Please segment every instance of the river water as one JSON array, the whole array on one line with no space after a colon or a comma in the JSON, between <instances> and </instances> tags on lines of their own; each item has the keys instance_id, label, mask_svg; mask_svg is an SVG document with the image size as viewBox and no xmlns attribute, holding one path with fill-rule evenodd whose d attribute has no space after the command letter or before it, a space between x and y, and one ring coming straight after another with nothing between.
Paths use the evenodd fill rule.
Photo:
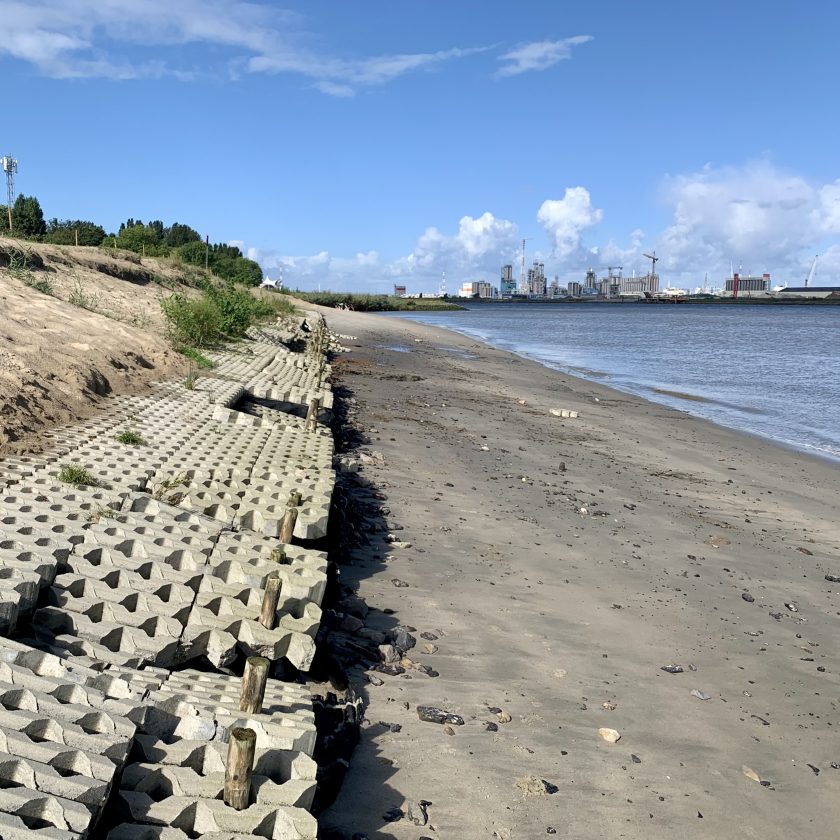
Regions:
<instances>
[{"instance_id":1,"label":"river water","mask_svg":"<svg viewBox=\"0 0 840 840\"><path fill-rule=\"evenodd\" d=\"M513 304L484 304L462 311L395 315L457 331L536 360L548 366L671 406L716 422L840 461L840 306L605 305L601 304L551 305Z\"/></svg>"}]
</instances>

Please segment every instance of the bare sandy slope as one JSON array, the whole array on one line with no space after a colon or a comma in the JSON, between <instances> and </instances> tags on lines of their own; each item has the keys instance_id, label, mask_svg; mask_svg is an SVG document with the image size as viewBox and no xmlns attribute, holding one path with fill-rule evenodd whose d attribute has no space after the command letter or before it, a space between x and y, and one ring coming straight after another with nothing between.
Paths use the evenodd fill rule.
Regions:
<instances>
[{"instance_id":1,"label":"bare sandy slope","mask_svg":"<svg viewBox=\"0 0 840 840\"><path fill-rule=\"evenodd\" d=\"M165 337L159 300L178 286L176 269L155 260L135 261L103 254L100 250L24 244L42 257L45 267L27 272L0 267L0 452L22 451L37 445L37 433L44 428L85 416L108 394L140 390L152 381L185 370L185 360L171 350ZM51 285L52 294L45 294L25 284L44 280ZM13 241L0 238L0 245L9 245Z\"/></svg>"},{"instance_id":2,"label":"bare sandy slope","mask_svg":"<svg viewBox=\"0 0 840 840\"><path fill-rule=\"evenodd\" d=\"M840 832L840 740L838 705L840 585L824 578L840 574L837 467L553 371L450 333L382 316L328 312L331 328L358 337L336 369L357 402L358 421L385 460L367 465L370 540L340 576L372 606L366 626L388 630L398 623L416 628L412 660L439 671L436 679L411 668L398 677L358 671L353 677L370 703L363 737L338 800L322 820L324 828L374 838L534 838L554 833L564 838L831 838ZM464 726L446 727L418 720L418 704L436 705L464 717ZM428 825L382 819L389 810L427 799ZM393 534L411 547L394 547L371 528L382 523L404 526ZM560 421L551 408L575 408L580 419ZM616 729L622 738L614 745L599 738L599 728ZM679 664L682 674L660 669Z\"/></svg>"}]
</instances>

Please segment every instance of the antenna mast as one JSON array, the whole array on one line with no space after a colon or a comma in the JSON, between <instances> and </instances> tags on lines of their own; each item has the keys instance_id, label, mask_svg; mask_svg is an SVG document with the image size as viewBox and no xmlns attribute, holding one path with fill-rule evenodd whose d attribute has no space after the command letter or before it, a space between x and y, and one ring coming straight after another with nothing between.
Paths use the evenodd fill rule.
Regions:
<instances>
[{"instance_id":1,"label":"antenna mast","mask_svg":"<svg viewBox=\"0 0 840 840\"><path fill-rule=\"evenodd\" d=\"M8 215L9 231L12 232L13 228L12 209L15 199L15 188L14 177L18 167L18 161L9 154L0 159L3 169L6 174L7 192L7 209Z\"/></svg>"}]
</instances>

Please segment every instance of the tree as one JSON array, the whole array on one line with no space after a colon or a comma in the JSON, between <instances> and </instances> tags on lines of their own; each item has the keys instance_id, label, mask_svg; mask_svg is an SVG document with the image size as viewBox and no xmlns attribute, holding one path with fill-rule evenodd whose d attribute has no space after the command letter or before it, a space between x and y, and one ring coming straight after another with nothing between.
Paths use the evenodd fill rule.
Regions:
<instances>
[{"instance_id":1,"label":"tree","mask_svg":"<svg viewBox=\"0 0 840 840\"><path fill-rule=\"evenodd\" d=\"M42 209L36 197L20 194L15 201L12 212L13 232L23 236L35 237L43 235L46 231L46 225Z\"/></svg>"},{"instance_id":2,"label":"tree","mask_svg":"<svg viewBox=\"0 0 840 840\"><path fill-rule=\"evenodd\" d=\"M99 246L105 237L105 231L101 226L89 221L79 220L60 220L55 218L48 221L44 241L52 244L65 245L75 245L78 233L78 244L86 246Z\"/></svg>"},{"instance_id":3,"label":"tree","mask_svg":"<svg viewBox=\"0 0 840 840\"><path fill-rule=\"evenodd\" d=\"M164 240L166 245L170 247L178 247L191 242L200 242L201 238L200 234L188 225L182 224L175 222L165 231Z\"/></svg>"}]
</instances>

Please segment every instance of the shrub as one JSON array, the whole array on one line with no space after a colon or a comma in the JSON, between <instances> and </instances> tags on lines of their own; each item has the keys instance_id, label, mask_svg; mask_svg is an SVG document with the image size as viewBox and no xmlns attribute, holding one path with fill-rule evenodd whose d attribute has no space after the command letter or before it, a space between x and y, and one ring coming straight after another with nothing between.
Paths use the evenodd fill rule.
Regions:
<instances>
[{"instance_id":1,"label":"shrub","mask_svg":"<svg viewBox=\"0 0 840 840\"><path fill-rule=\"evenodd\" d=\"M223 335L221 327L222 315L216 302L206 295L199 298L187 298L179 294L174 294L161 300L161 306L169 328L171 340L176 347L205 347L219 341Z\"/></svg>"}]
</instances>

